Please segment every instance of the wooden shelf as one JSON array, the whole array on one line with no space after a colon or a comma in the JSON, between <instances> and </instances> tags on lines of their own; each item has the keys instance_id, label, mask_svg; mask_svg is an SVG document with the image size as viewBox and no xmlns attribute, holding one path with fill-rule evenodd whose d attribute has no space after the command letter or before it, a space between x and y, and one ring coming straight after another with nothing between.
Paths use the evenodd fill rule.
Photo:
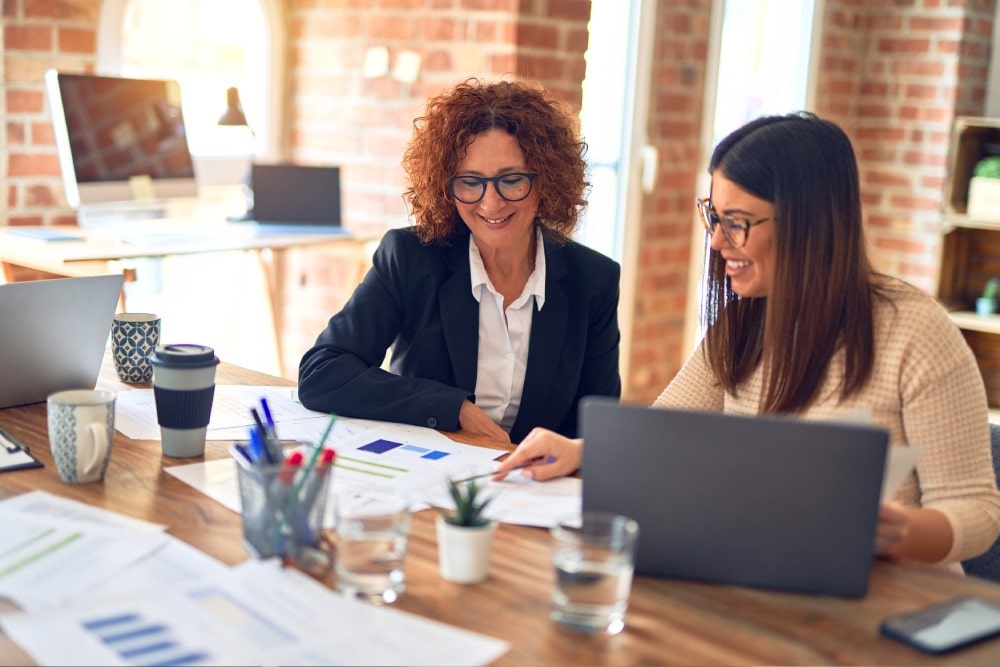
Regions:
<instances>
[{"instance_id":1,"label":"wooden shelf","mask_svg":"<svg viewBox=\"0 0 1000 667\"><path fill-rule=\"evenodd\" d=\"M981 316L974 312L966 311L952 311L948 314L952 320L960 329L995 334L1000 334L1000 315Z\"/></svg>"},{"instance_id":2,"label":"wooden shelf","mask_svg":"<svg viewBox=\"0 0 1000 667\"><path fill-rule=\"evenodd\" d=\"M942 216L943 228L943 233L947 233L956 229L974 229L993 230L1000 231L1000 219L991 220L977 219L964 214L952 213L947 213Z\"/></svg>"},{"instance_id":3,"label":"wooden shelf","mask_svg":"<svg viewBox=\"0 0 1000 667\"><path fill-rule=\"evenodd\" d=\"M1000 424L1000 315L980 316L971 310L989 278L1000 277L1000 210L997 219L984 219L968 215L968 200L971 180L976 164L985 157L1000 154L1000 118L960 117L955 119L951 133L948 168L943 195L941 225L942 242L937 297L950 311L949 316L962 331L977 360L991 407L990 420Z\"/></svg>"}]
</instances>

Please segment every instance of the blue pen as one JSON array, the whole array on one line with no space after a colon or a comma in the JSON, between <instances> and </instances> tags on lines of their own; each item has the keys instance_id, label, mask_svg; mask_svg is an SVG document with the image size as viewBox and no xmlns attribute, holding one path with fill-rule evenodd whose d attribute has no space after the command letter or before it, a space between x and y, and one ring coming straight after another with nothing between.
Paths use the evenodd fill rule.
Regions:
<instances>
[{"instance_id":1,"label":"blue pen","mask_svg":"<svg viewBox=\"0 0 1000 667\"><path fill-rule=\"evenodd\" d=\"M260 401L262 410L264 414L267 428L273 433L275 429L275 424L266 399L267 398L261 397Z\"/></svg>"},{"instance_id":2,"label":"blue pen","mask_svg":"<svg viewBox=\"0 0 1000 667\"><path fill-rule=\"evenodd\" d=\"M266 402L262 398L262 405L265 415L267 421L267 425L262 421L257 410L251 407L251 413L260 432L269 458L271 463L278 463L284 459L284 453L278 440L273 420L267 407Z\"/></svg>"},{"instance_id":3,"label":"blue pen","mask_svg":"<svg viewBox=\"0 0 1000 667\"><path fill-rule=\"evenodd\" d=\"M255 426L250 426L250 436L249 451L252 462L256 464L265 465L271 462L269 455L265 446L259 429Z\"/></svg>"}]
</instances>

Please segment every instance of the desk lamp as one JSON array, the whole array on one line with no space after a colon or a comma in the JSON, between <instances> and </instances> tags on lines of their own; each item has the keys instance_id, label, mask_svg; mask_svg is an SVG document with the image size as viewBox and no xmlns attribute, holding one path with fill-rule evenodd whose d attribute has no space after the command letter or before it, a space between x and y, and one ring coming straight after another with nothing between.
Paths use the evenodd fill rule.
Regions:
<instances>
[{"instance_id":1,"label":"desk lamp","mask_svg":"<svg viewBox=\"0 0 1000 667\"><path fill-rule=\"evenodd\" d=\"M241 180L244 190L246 202L246 212L241 215L228 217L232 221L239 221L252 219L253 203L253 192L251 180L251 169L250 164L254 154L255 134L247 119L241 103L238 87L229 87L226 92L227 98L227 106L225 111L220 117L217 124L221 126L239 126L246 127L250 134L251 142L251 149L246 170Z\"/></svg>"}]
</instances>

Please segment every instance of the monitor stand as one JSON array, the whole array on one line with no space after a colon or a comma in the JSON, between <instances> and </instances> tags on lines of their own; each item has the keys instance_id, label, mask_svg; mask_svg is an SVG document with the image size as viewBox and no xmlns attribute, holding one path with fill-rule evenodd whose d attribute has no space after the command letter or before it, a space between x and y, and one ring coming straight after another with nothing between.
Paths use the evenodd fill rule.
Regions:
<instances>
[{"instance_id":1,"label":"monitor stand","mask_svg":"<svg viewBox=\"0 0 1000 667\"><path fill-rule=\"evenodd\" d=\"M152 200L148 201L136 201L114 202L81 205L77 210L77 221L79 226L84 228L108 230L126 227L135 221L159 219L170 217L190 215L192 206L178 207L178 202L163 200Z\"/></svg>"}]
</instances>

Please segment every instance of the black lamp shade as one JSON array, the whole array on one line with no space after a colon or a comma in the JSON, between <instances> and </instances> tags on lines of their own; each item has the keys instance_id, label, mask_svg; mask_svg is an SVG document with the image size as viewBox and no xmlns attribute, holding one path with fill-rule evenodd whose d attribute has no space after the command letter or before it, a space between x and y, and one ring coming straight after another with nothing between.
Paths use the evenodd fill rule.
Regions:
<instances>
[{"instance_id":1,"label":"black lamp shade","mask_svg":"<svg viewBox=\"0 0 1000 667\"><path fill-rule=\"evenodd\" d=\"M238 90L235 86L227 88L227 107L225 111L218 121L218 125L229 126L249 126L243 110Z\"/></svg>"}]
</instances>

